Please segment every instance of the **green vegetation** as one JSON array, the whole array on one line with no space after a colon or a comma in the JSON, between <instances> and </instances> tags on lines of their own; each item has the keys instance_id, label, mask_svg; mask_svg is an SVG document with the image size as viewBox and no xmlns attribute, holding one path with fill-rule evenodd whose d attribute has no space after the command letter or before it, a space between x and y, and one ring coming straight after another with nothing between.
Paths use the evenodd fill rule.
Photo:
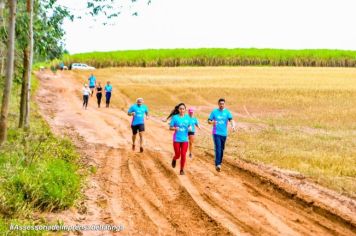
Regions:
<instances>
[{"instance_id":1,"label":"green vegetation","mask_svg":"<svg viewBox=\"0 0 356 236\"><path fill-rule=\"evenodd\" d=\"M74 147L68 139L59 138L52 134L48 125L42 118L38 112L34 104L32 104L31 123L31 129L27 132L17 128L18 122L19 86L15 86L12 97L9 117L10 125L8 133L8 140L0 151L0 233L8 229L8 225L13 222L30 224L34 223L32 216L34 212L47 211L52 211L65 209L73 205L75 201L80 195L80 189L82 178L78 173L78 155L75 151ZM34 87L37 87L37 81L33 79L34 83Z\"/></svg>"},{"instance_id":2,"label":"green vegetation","mask_svg":"<svg viewBox=\"0 0 356 236\"><path fill-rule=\"evenodd\" d=\"M87 63L98 68L109 67L132 66L146 67L173 66L235 66L240 65L244 66L255 65L286 66L304 66L327 67L356 67L356 51L330 50L292 50L270 49L233 49L211 48L209 49L175 49L143 50L118 51L110 52L99 52L85 53L70 55L65 55L62 60L67 64L78 62Z\"/></svg>"}]
</instances>

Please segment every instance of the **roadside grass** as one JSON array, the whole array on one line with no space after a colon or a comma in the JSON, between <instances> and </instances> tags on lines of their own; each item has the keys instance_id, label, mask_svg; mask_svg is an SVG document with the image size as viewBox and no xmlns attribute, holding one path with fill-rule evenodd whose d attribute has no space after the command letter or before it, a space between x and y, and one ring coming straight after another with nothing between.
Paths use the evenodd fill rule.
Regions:
<instances>
[{"instance_id":1,"label":"roadside grass","mask_svg":"<svg viewBox=\"0 0 356 236\"><path fill-rule=\"evenodd\" d=\"M230 135L227 144L227 152L235 157L267 164L286 169L298 171L323 185L352 196L356 195L356 68L251 67L180 67L178 68L114 68L95 71L95 75L103 82L109 80L114 84L113 105L126 110L129 103L133 103L137 97L143 97L152 114L164 118L175 105L182 101L189 106L195 106L202 124L207 125L205 121L221 96L227 100L227 106L234 114L239 126L238 132ZM209 150L213 147L210 134L202 133L196 144ZM90 72L65 72L71 74L81 81L85 81Z\"/></svg>"},{"instance_id":2,"label":"roadside grass","mask_svg":"<svg viewBox=\"0 0 356 236\"><path fill-rule=\"evenodd\" d=\"M318 49L312 50L294 50L272 49L240 48L233 49L219 48L202 48L198 49L159 49L115 51L107 52L97 52L83 53L71 55L65 55L63 58L64 63L68 65L76 62L87 63L98 68L109 67L127 66L152 67L163 67L167 66L171 67L184 66L248 66L252 65L263 66L288 66L339 67L355 67L356 63L356 51Z\"/></svg>"},{"instance_id":3,"label":"roadside grass","mask_svg":"<svg viewBox=\"0 0 356 236\"><path fill-rule=\"evenodd\" d=\"M9 224L15 222L19 224L34 224L38 222L33 213L63 210L73 205L80 196L80 189L83 176L79 175L79 155L77 154L73 145L68 139L58 137L53 134L47 124L38 112L36 105L32 103L30 130L26 132L17 128L18 124L18 110L20 86L15 85L13 90L9 118L8 142L0 149L0 232L10 234L15 232L9 231ZM33 78L33 92L38 86L38 81ZM37 235L33 232L28 232L29 235Z\"/></svg>"}]
</instances>

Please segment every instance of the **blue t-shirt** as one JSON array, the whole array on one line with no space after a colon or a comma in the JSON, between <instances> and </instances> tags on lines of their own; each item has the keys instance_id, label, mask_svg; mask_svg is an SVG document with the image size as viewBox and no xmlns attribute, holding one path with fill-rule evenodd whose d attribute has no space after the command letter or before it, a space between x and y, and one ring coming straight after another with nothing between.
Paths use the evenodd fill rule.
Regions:
<instances>
[{"instance_id":1,"label":"blue t-shirt","mask_svg":"<svg viewBox=\"0 0 356 236\"><path fill-rule=\"evenodd\" d=\"M190 118L191 132L195 132L195 126L199 125L199 123L196 117L188 117Z\"/></svg>"},{"instance_id":2,"label":"blue t-shirt","mask_svg":"<svg viewBox=\"0 0 356 236\"><path fill-rule=\"evenodd\" d=\"M96 78L95 76L90 76L88 80L89 80L89 86L91 87L95 86Z\"/></svg>"},{"instance_id":3,"label":"blue t-shirt","mask_svg":"<svg viewBox=\"0 0 356 236\"><path fill-rule=\"evenodd\" d=\"M136 103L129 108L128 113L135 112L135 115L133 116L131 125L133 126L141 124L144 124L144 115L148 113L148 109L146 105L143 104L139 106Z\"/></svg>"},{"instance_id":4,"label":"blue t-shirt","mask_svg":"<svg viewBox=\"0 0 356 236\"><path fill-rule=\"evenodd\" d=\"M170 123L170 127L179 127L179 130L175 130L174 134L173 135L173 141L176 142L188 142L188 129L190 125L190 118L187 114L182 117L181 118L179 114L173 116Z\"/></svg>"},{"instance_id":5,"label":"blue t-shirt","mask_svg":"<svg viewBox=\"0 0 356 236\"><path fill-rule=\"evenodd\" d=\"M105 91L108 92L112 92L112 85L105 85Z\"/></svg>"},{"instance_id":6,"label":"blue t-shirt","mask_svg":"<svg viewBox=\"0 0 356 236\"><path fill-rule=\"evenodd\" d=\"M217 108L212 111L209 117L209 120L216 121L217 123L217 124L213 126L213 130L212 133L215 134L223 136L227 136L228 132L227 128L228 124L228 121L232 119L233 118L232 115L228 109L221 110Z\"/></svg>"}]
</instances>

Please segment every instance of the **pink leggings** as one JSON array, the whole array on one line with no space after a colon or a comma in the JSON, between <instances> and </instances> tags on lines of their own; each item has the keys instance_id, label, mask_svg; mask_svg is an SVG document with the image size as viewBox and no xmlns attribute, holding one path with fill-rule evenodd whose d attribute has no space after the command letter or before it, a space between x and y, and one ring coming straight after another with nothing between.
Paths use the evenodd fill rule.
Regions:
<instances>
[{"instance_id":1,"label":"pink leggings","mask_svg":"<svg viewBox=\"0 0 356 236\"><path fill-rule=\"evenodd\" d=\"M188 149L188 142L173 142L173 145L175 154L174 159L176 160L180 158L181 158L180 165L180 169L183 170L184 168L185 163L186 159L186 153Z\"/></svg>"}]
</instances>

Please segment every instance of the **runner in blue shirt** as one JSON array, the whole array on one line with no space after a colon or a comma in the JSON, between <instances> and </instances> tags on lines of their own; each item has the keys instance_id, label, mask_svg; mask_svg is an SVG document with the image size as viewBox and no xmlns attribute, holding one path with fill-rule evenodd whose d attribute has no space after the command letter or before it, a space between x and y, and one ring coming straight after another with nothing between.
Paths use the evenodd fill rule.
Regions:
<instances>
[{"instance_id":1,"label":"runner in blue shirt","mask_svg":"<svg viewBox=\"0 0 356 236\"><path fill-rule=\"evenodd\" d=\"M188 132L189 140L189 157L192 158L192 153L194 140L195 132L195 127L198 127L200 129L199 123L197 119L194 115L194 108L190 108L188 111L189 117L190 117L191 131Z\"/></svg>"},{"instance_id":2,"label":"runner in blue shirt","mask_svg":"<svg viewBox=\"0 0 356 236\"><path fill-rule=\"evenodd\" d=\"M172 161L172 167L175 168L176 164L176 160L180 158L181 159L180 164L180 175L184 175L184 169L186 158L186 154L188 147L188 132L191 131L190 118L189 116L185 114L186 110L186 107L184 103L180 103L177 107L179 114L173 115L170 124L170 130L171 130L175 131L173 137L173 145L175 154ZM171 113L175 112L177 111L171 111L173 112Z\"/></svg>"},{"instance_id":3,"label":"runner in blue shirt","mask_svg":"<svg viewBox=\"0 0 356 236\"><path fill-rule=\"evenodd\" d=\"M221 166L223 158L223 154L225 146L225 144L228 132L227 129L228 123L229 121L234 132L236 130L235 121L234 123L232 115L229 110L225 108L225 99L221 98L220 98L218 102L219 108L213 110L210 115L208 120L209 124L213 124L213 131L212 131L214 143L215 153L215 162L216 170L220 172L221 170Z\"/></svg>"},{"instance_id":4,"label":"runner in blue shirt","mask_svg":"<svg viewBox=\"0 0 356 236\"><path fill-rule=\"evenodd\" d=\"M143 98L137 98L136 103L130 107L128 111L128 115L133 117L132 118L131 127L133 135L132 136L132 150L135 150L135 143L137 132L139 132L140 140L140 152L143 152L143 132L145 131L144 118L145 114L147 119L149 118L148 114L148 110L147 106L143 104L144 102Z\"/></svg>"},{"instance_id":5,"label":"runner in blue shirt","mask_svg":"<svg viewBox=\"0 0 356 236\"><path fill-rule=\"evenodd\" d=\"M112 90L113 89L111 84L110 81L107 81L107 85L106 83L104 90L105 88L106 96L106 106L108 109L110 102Z\"/></svg>"},{"instance_id":6,"label":"runner in blue shirt","mask_svg":"<svg viewBox=\"0 0 356 236\"><path fill-rule=\"evenodd\" d=\"M92 73L91 75L88 79L89 83L89 87L91 91L91 96L93 96L93 93L96 86L96 78Z\"/></svg>"}]
</instances>

